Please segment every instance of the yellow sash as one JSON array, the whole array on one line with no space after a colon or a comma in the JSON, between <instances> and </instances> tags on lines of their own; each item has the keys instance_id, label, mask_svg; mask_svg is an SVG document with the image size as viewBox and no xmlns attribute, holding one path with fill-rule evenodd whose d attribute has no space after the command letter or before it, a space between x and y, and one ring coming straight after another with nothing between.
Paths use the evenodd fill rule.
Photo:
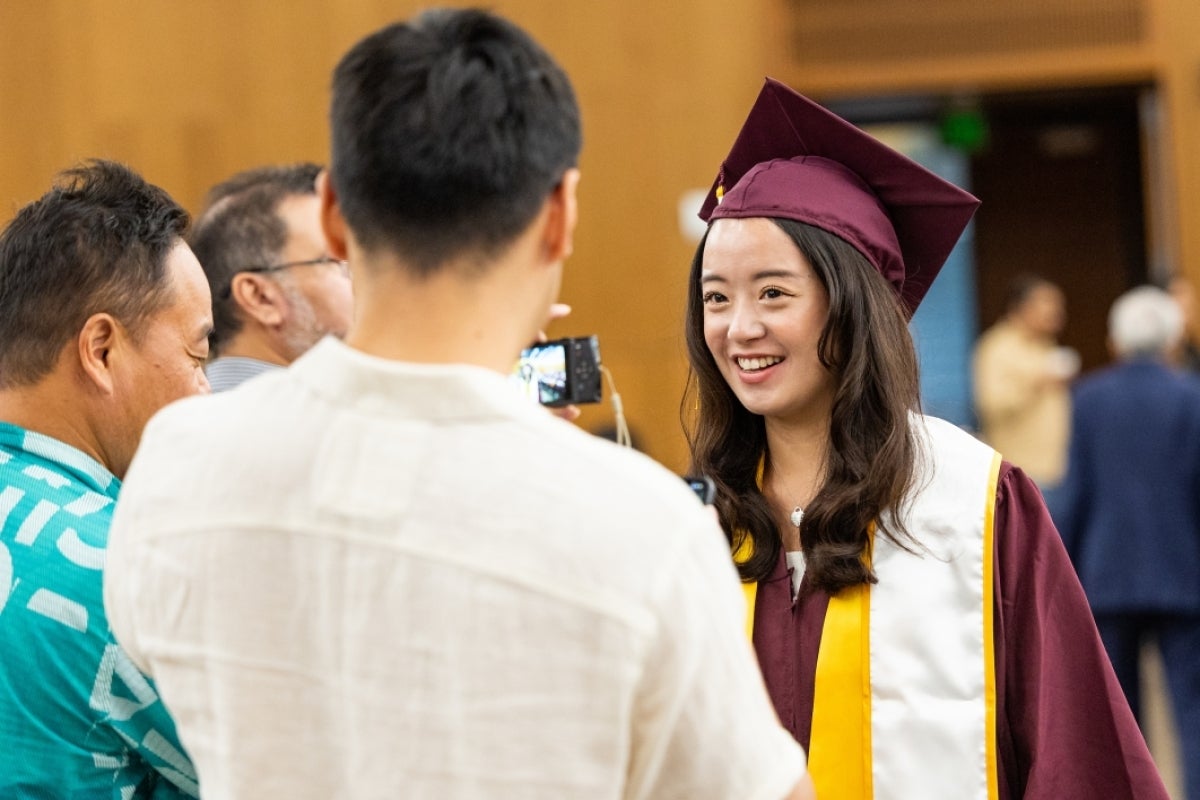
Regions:
<instances>
[{"instance_id":1,"label":"yellow sash","mask_svg":"<svg viewBox=\"0 0 1200 800\"><path fill-rule=\"evenodd\" d=\"M747 616L746 621L746 629L748 638L753 641L754 620L757 589L757 582L743 582L742 587L745 595ZM733 559L736 564L745 563L753 553L753 544L749 536L745 536L733 552Z\"/></svg>"},{"instance_id":2,"label":"yellow sash","mask_svg":"<svg viewBox=\"0 0 1200 800\"><path fill-rule=\"evenodd\" d=\"M869 586L861 585L843 591L830 599L823 627L817 666L811 739L808 757L808 767L820 800L872 798L869 650L869 621L870 599ZM757 582L742 583L747 605L747 631L752 641ZM751 540L746 537L734 553L735 563L743 563L753 552Z\"/></svg>"},{"instance_id":3,"label":"yellow sash","mask_svg":"<svg viewBox=\"0 0 1200 800\"><path fill-rule=\"evenodd\" d=\"M873 780L871 648L870 636L871 600L870 586L864 585L843 590L830 598L822 632L817 661L809 759L809 769L820 800L872 800L875 795ZM992 800L999 797L996 755L996 700L993 621L993 547L995 498L1001 458L997 452L991 459L983 517L982 546L982 592L984 688L984 732L986 755L986 797ZM747 608L747 630L752 640L757 583L743 583ZM743 563L752 553L752 542L746 536L733 554L736 562Z\"/></svg>"}]
</instances>

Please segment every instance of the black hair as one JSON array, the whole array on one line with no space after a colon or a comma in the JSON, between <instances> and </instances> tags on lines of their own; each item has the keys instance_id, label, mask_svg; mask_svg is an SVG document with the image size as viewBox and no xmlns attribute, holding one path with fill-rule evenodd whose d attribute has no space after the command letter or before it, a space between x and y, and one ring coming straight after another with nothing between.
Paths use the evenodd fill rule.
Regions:
<instances>
[{"instance_id":1,"label":"black hair","mask_svg":"<svg viewBox=\"0 0 1200 800\"><path fill-rule=\"evenodd\" d=\"M0 387L32 385L51 372L64 347L75 337L92 314L110 313L137 339L144 321L171 301L171 286L165 265L166 257L185 235L190 217L163 189L150 184L129 168L113 161L93 160L60 173L54 187L37 200L23 207L0 235Z\"/></svg>"},{"instance_id":2,"label":"black hair","mask_svg":"<svg viewBox=\"0 0 1200 800\"><path fill-rule=\"evenodd\" d=\"M391 248L417 275L427 275L452 258L469 254L484 262L498 254L529 225L566 170L576 165L581 145L580 116L569 80L552 58L525 33L510 22L483 11L438 9L423 13L411 22L390 25L357 43L338 64L333 77L331 178L343 216L365 249Z\"/></svg>"}]
</instances>

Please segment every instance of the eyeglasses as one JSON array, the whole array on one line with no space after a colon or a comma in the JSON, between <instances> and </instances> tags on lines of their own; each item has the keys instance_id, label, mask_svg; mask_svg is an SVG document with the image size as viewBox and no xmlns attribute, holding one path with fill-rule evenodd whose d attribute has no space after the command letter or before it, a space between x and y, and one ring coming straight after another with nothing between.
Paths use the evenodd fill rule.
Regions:
<instances>
[{"instance_id":1,"label":"eyeglasses","mask_svg":"<svg viewBox=\"0 0 1200 800\"><path fill-rule=\"evenodd\" d=\"M350 276L349 265L347 261L334 258L330 256L323 256L317 258L265 266L252 266L239 269L234 274L245 273L272 273L295 267L327 265L335 265L343 275ZM230 296L232 289L232 281L224 287L221 294L222 298Z\"/></svg>"}]
</instances>

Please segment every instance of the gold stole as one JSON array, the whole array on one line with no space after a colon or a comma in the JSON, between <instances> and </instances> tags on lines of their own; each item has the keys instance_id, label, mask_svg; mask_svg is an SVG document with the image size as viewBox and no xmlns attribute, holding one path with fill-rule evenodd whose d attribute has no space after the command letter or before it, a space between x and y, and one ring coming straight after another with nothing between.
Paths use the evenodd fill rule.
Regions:
<instances>
[{"instance_id":1,"label":"gold stole","mask_svg":"<svg viewBox=\"0 0 1200 800\"><path fill-rule=\"evenodd\" d=\"M871 718L870 631L871 593L869 585L858 585L831 596L823 626L817 662L808 767L820 800L870 800L874 797ZM997 452L991 464L983 527L983 555L984 685L987 788L988 799L999 798L996 753L996 710L993 623L993 543L995 498L1001 458ZM743 583L747 608L747 631L752 641L757 583ZM735 562L742 563L752 552L752 542L746 536L733 554ZM886 746L904 747L903 743L890 743ZM874 545L874 525L869 532ZM758 472L761 484L762 465Z\"/></svg>"}]
</instances>

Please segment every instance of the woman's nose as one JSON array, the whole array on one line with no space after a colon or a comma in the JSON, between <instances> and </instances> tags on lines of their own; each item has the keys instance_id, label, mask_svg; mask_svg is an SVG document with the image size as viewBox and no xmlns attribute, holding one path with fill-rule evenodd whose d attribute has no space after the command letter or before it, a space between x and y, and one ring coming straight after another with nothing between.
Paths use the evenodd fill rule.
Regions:
<instances>
[{"instance_id":1,"label":"woman's nose","mask_svg":"<svg viewBox=\"0 0 1200 800\"><path fill-rule=\"evenodd\" d=\"M737 341L749 341L762 337L765 332L765 327L756 310L751 306L741 304L733 310L728 334L730 339Z\"/></svg>"}]
</instances>

